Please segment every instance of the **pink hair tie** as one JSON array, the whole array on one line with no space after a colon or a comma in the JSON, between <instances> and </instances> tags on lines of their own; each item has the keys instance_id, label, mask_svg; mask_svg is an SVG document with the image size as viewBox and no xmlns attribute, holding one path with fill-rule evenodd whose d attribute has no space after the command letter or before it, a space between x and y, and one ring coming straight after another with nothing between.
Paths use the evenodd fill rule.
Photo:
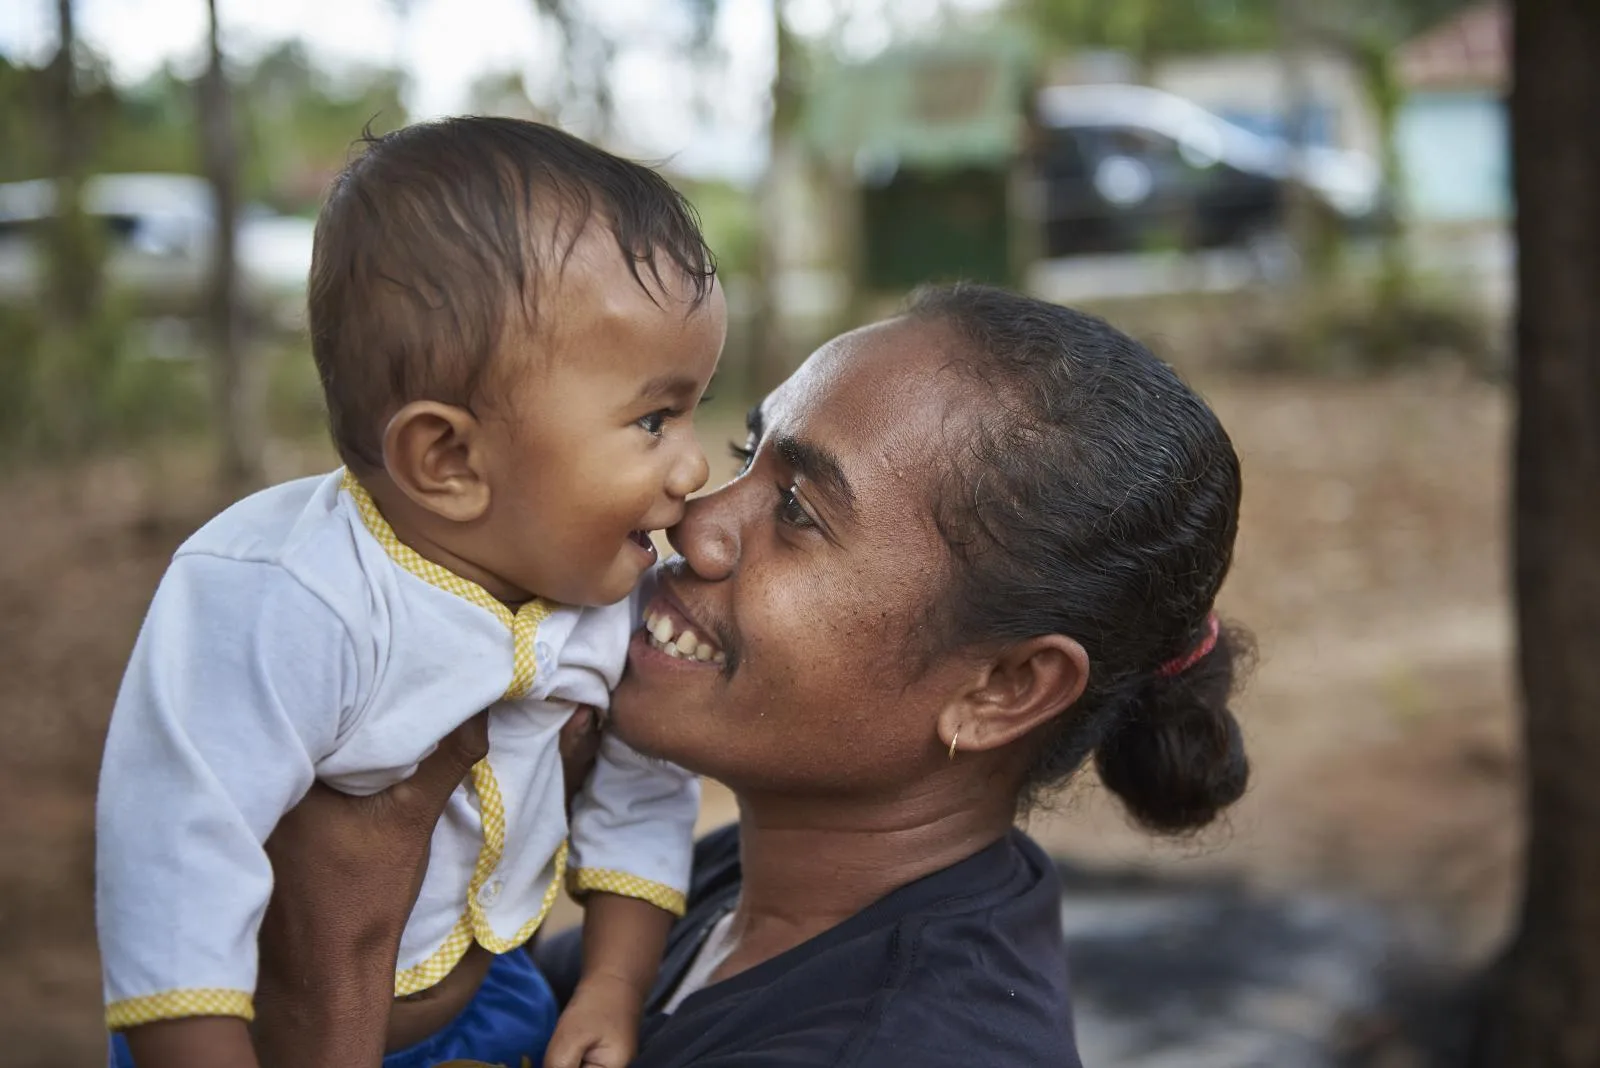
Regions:
<instances>
[{"instance_id":1,"label":"pink hair tie","mask_svg":"<svg viewBox=\"0 0 1600 1068\"><path fill-rule=\"evenodd\" d=\"M1219 638L1220 623L1217 615L1214 611L1208 614L1206 625L1206 634L1196 646L1188 652L1161 665L1157 670L1158 677L1170 677L1178 675L1192 667L1212 652Z\"/></svg>"}]
</instances>

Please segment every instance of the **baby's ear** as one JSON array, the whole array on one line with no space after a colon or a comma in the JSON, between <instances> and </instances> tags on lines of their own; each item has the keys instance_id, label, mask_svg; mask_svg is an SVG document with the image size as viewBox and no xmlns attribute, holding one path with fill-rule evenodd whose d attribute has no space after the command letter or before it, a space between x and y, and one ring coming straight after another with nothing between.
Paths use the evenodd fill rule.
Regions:
<instances>
[{"instance_id":1,"label":"baby's ear","mask_svg":"<svg viewBox=\"0 0 1600 1068\"><path fill-rule=\"evenodd\" d=\"M387 476L418 506L451 522L475 522L488 511L490 500L483 429L477 418L464 408L431 401L414 401L401 408L388 422L382 445Z\"/></svg>"}]
</instances>

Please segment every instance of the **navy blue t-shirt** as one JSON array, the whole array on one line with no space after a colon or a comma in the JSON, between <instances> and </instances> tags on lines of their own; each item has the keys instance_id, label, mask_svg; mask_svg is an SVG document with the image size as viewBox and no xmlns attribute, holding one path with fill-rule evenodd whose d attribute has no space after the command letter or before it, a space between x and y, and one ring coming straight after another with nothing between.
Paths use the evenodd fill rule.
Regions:
<instances>
[{"instance_id":1,"label":"navy blue t-shirt","mask_svg":"<svg viewBox=\"0 0 1600 1068\"><path fill-rule=\"evenodd\" d=\"M841 924L768 961L691 994L670 1016L660 1011L714 924L736 902L741 880L736 827L710 834L697 845L688 912L671 931L660 978L649 1000L634 1068L901 1068L1082 1068L1074 1040L1060 912L1061 888L1053 864L1025 834L1015 831L971 857L897 890ZM578 977L581 949L575 931L541 945L535 956L564 1003Z\"/></svg>"}]
</instances>

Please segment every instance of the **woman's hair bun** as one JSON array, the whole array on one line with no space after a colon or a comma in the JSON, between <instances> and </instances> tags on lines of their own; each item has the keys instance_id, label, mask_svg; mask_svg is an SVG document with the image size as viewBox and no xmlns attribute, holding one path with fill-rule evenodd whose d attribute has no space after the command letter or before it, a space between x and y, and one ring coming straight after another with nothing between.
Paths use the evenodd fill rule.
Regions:
<instances>
[{"instance_id":1,"label":"woman's hair bun","mask_svg":"<svg viewBox=\"0 0 1600 1068\"><path fill-rule=\"evenodd\" d=\"M1244 794L1250 771L1239 725L1227 705L1239 664L1251 651L1245 634L1224 626L1212 651L1180 673L1166 677L1153 674L1131 708L1124 709L1117 725L1095 750L1095 763L1101 779L1139 824L1158 833L1179 834L1202 829Z\"/></svg>"}]
</instances>

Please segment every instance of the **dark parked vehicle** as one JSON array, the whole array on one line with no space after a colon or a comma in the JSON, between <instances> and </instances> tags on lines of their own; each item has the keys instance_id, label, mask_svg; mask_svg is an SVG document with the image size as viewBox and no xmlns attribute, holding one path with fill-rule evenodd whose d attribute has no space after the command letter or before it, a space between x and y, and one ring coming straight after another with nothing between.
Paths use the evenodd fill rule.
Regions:
<instances>
[{"instance_id":1,"label":"dark parked vehicle","mask_svg":"<svg viewBox=\"0 0 1600 1068\"><path fill-rule=\"evenodd\" d=\"M1276 240L1281 231L1286 184L1298 178L1320 207L1351 231L1372 228L1384 218L1378 165L1364 154L1312 146L1295 156L1286 142L1253 133L1175 95L1141 85L1052 86L1037 97L1038 143L1036 152L1046 257L1173 248L1249 247Z\"/></svg>"}]
</instances>

